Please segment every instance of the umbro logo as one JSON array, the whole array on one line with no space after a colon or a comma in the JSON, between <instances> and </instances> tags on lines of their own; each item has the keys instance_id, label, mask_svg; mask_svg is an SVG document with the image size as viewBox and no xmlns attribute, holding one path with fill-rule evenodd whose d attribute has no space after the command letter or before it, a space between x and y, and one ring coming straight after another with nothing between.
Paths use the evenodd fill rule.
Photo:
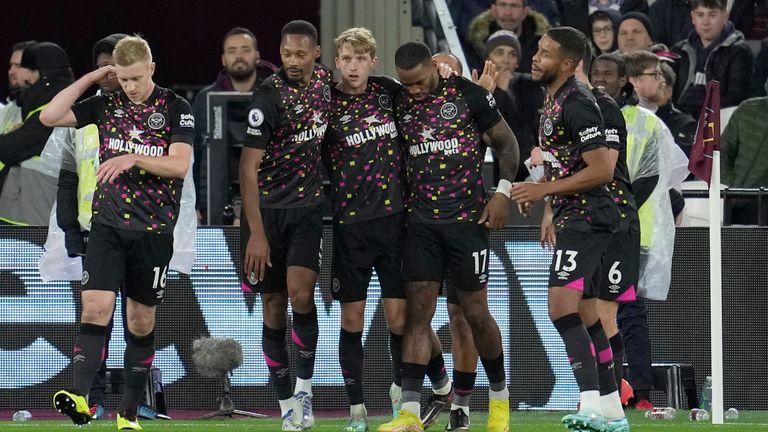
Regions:
<instances>
[{"instance_id":1,"label":"umbro logo","mask_svg":"<svg viewBox=\"0 0 768 432\"><path fill-rule=\"evenodd\" d=\"M351 121L352 120L352 116L350 115L345 115L340 118L341 123L345 124Z\"/></svg>"},{"instance_id":2,"label":"umbro logo","mask_svg":"<svg viewBox=\"0 0 768 432\"><path fill-rule=\"evenodd\" d=\"M562 280L566 279L571 275L567 272L565 271L561 271L557 273L558 277Z\"/></svg>"}]
</instances>

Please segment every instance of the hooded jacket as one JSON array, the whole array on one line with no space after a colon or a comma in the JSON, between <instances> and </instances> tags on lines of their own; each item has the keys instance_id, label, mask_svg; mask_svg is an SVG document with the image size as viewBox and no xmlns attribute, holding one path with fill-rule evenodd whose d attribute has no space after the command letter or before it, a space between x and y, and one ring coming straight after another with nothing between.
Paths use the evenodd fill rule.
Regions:
<instances>
[{"instance_id":1,"label":"hooded jacket","mask_svg":"<svg viewBox=\"0 0 768 432\"><path fill-rule=\"evenodd\" d=\"M732 23L727 23L720 40L713 43L707 50L703 50L700 37L694 30L689 34L688 38L675 45L671 50L680 55L678 61L677 80L673 93L673 99L679 108L691 114L694 118L698 118L706 94L705 85L709 80L719 80L720 86L721 108L735 106L750 96L750 79L752 74L753 58L751 49L745 40L743 34L735 29ZM705 78L704 82L696 83L696 65L700 60L704 60L704 68ZM698 59L701 52L709 52L707 59Z\"/></svg>"},{"instance_id":2,"label":"hooded jacket","mask_svg":"<svg viewBox=\"0 0 768 432\"><path fill-rule=\"evenodd\" d=\"M531 73L532 58L538 50L538 43L540 38L550 29L550 25L546 17L542 14L536 11L530 10L527 17L523 21L521 25L522 29L518 37L521 47L521 52L519 58L519 65L517 71L524 73ZM490 8L476 17L470 24L468 39L471 43L474 58L478 60L477 64L482 64L485 48L485 43L491 34L501 29L496 23Z\"/></svg>"}]
</instances>

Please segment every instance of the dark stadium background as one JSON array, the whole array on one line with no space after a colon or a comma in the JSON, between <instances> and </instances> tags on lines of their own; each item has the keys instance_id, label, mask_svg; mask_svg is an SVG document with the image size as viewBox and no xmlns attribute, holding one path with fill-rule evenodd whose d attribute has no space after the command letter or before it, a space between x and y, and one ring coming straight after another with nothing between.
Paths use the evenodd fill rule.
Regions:
<instances>
[{"instance_id":1,"label":"dark stadium background","mask_svg":"<svg viewBox=\"0 0 768 432\"><path fill-rule=\"evenodd\" d=\"M177 85L207 85L214 81L220 68L221 38L233 26L246 26L257 36L261 57L279 65L279 35L282 25L293 19L305 19L319 27L320 0L249 0L191 1L187 2L138 0L129 2L112 0L46 1L24 1L16 0L1 3L2 19L0 26L0 57L3 67L0 77L0 96L4 99L7 95L7 63L14 43L25 40L52 41L63 47L68 54L75 76L79 77L92 69L91 48L96 41L112 33L139 33L149 41L158 67L154 78L157 83L166 87Z\"/></svg>"}]
</instances>

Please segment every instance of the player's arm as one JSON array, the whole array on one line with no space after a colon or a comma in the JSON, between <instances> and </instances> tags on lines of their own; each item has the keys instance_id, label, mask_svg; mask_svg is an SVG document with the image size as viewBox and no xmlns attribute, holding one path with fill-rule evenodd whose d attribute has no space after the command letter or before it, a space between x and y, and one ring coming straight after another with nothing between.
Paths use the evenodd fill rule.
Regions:
<instances>
[{"instance_id":1,"label":"player's arm","mask_svg":"<svg viewBox=\"0 0 768 432\"><path fill-rule=\"evenodd\" d=\"M265 154L268 143L279 122L281 110L281 104L279 96L272 88L261 88L256 91L250 104L247 119L246 130L239 168L240 189L242 198L242 208L250 230L250 234L243 253L244 270L246 277L252 284L264 278L267 266L272 266L270 259L271 253L270 245L266 235L260 209L260 197L258 173Z\"/></svg>"},{"instance_id":2,"label":"player's arm","mask_svg":"<svg viewBox=\"0 0 768 432\"><path fill-rule=\"evenodd\" d=\"M78 120L73 112L72 107L80 96L92 86L108 76L115 73L114 66L106 66L90 72L79 79L58 93L40 113L40 120L43 125L50 127L62 126L63 127L72 127L78 125Z\"/></svg>"},{"instance_id":3,"label":"player's arm","mask_svg":"<svg viewBox=\"0 0 768 432\"><path fill-rule=\"evenodd\" d=\"M191 143L181 142L174 142L169 147L169 152L168 156L155 157L143 155L130 154L126 154L109 159L99 165L96 175L97 183L107 182L111 183L122 173L134 167L136 167L157 176L168 178L176 178L183 179L188 171L192 153L192 148Z\"/></svg>"},{"instance_id":4,"label":"player's arm","mask_svg":"<svg viewBox=\"0 0 768 432\"><path fill-rule=\"evenodd\" d=\"M482 139L495 150L495 155L499 162L500 172L500 179L494 194L486 205L477 224L482 224L491 229L496 229L502 227L508 218L510 191L511 185L517 173L519 158L519 147L516 137L497 109L495 100L490 93L481 87L467 80L460 79L458 83L462 88L474 119L483 134Z\"/></svg>"},{"instance_id":5,"label":"player's arm","mask_svg":"<svg viewBox=\"0 0 768 432\"><path fill-rule=\"evenodd\" d=\"M265 152L263 149L244 147L241 156L239 170L239 175L242 200L242 210L245 214L250 230L250 236L248 240L243 258L244 262L244 272L251 281L257 280L261 281L264 277L266 266L271 266L270 255L270 246L265 232L260 210L260 205L258 181L258 172Z\"/></svg>"},{"instance_id":6,"label":"player's arm","mask_svg":"<svg viewBox=\"0 0 768 432\"><path fill-rule=\"evenodd\" d=\"M576 151L580 152L585 167L571 175L554 181L539 183L522 182L512 185L512 197L520 204L538 201L549 195L571 195L593 189L611 182L613 178L615 163L611 159L604 135L603 119L598 107L594 102L587 99L579 99L569 98L563 106L564 124L573 137Z\"/></svg>"}]
</instances>

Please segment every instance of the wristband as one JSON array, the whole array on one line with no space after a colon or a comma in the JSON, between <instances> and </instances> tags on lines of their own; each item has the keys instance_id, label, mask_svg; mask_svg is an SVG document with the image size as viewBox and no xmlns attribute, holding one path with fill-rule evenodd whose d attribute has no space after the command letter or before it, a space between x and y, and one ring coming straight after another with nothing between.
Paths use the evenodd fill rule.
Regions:
<instances>
[{"instance_id":1,"label":"wristband","mask_svg":"<svg viewBox=\"0 0 768 432\"><path fill-rule=\"evenodd\" d=\"M509 181L505 179L501 179L498 184L496 188L496 192L504 195L508 198L510 198L511 194L512 183Z\"/></svg>"}]
</instances>

